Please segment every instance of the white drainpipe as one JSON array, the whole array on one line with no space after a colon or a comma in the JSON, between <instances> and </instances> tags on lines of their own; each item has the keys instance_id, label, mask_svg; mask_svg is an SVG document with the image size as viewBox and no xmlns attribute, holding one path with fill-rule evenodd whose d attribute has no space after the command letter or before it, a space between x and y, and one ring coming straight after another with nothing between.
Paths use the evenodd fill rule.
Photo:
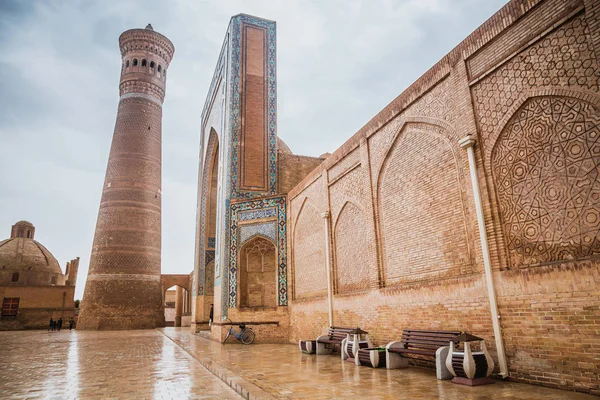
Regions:
<instances>
[{"instance_id":1,"label":"white drainpipe","mask_svg":"<svg viewBox=\"0 0 600 400\"><path fill-rule=\"evenodd\" d=\"M467 151L473 193L478 223L487 286L492 317L492 322L494 333L500 370L500 377L505 378L509 376L507 362L502 335L494 285L488 244L484 216L478 181L477 167L473 147L475 143L475 139L470 136L467 136L459 141L459 145Z\"/></svg>"},{"instance_id":2,"label":"white drainpipe","mask_svg":"<svg viewBox=\"0 0 600 400\"><path fill-rule=\"evenodd\" d=\"M321 214L325 224L325 240L326 268L327 284L328 300L328 304L329 326L333 326L333 301L332 296L331 273L330 250L330 230L329 223L330 213L327 211Z\"/></svg>"}]
</instances>

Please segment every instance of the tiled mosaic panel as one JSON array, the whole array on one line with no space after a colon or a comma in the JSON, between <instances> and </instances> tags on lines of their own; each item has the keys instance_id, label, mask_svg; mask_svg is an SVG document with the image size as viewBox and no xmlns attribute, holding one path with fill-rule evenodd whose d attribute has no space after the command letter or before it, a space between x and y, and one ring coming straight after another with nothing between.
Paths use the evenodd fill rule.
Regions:
<instances>
[{"instance_id":1,"label":"tiled mosaic panel","mask_svg":"<svg viewBox=\"0 0 600 400\"><path fill-rule=\"evenodd\" d=\"M492 154L492 170L500 207L504 235L512 266L521 267L558 261L575 260L600 254L600 215L597 207L600 201L600 110L588 103L573 98L544 96L530 99L525 102L506 125L497 141Z\"/></svg>"},{"instance_id":2,"label":"tiled mosaic panel","mask_svg":"<svg viewBox=\"0 0 600 400\"><path fill-rule=\"evenodd\" d=\"M275 221L269 222L257 224L244 225L240 226L240 247L244 245L247 241L254 237L258 236L262 236L270 238L274 241L277 241L277 234L276 223Z\"/></svg>"},{"instance_id":3,"label":"tiled mosaic panel","mask_svg":"<svg viewBox=\"0 0 600 400\"><path fill-rule=\"evenodd\" d=\"M213 248L213 250L216 246L216 238L212 237L209 237L207 243L208 248Z\"/></svg>"},{"instance_id":4,"label":"tiled mosaic panel","mask_svg":"<svg viewBox=\"0 0 600 400\"><path fill-rule=\"evenodd\" d=\"M286 225L286 199L284 195L280 197L252 200L241 203L231 204L230 230L229 269L228 280L229 286L228 297L228 303L230 308L235 308L238 302L237 295L237 286L238 262L237 258L239 247L241 243L238 223L239 213L244 211L271 208L277 208L277 218L276 222L277 226L278 264L278 302L280 306L286 306L288 302L287 275L287 248Z\"/></svg>"},{"instance_id":5,"label":"tiled mosaic panel","mask_svg":"<svg viewBox=\"0 0 600 400\"><path fill-rule=\"evenodd\" d=\"M239 212L239 220L244 221L253 220L262 218L275 217L278 211L274 208L268 209L263 209L244 212Z\"/></svg>"},{"instance_id":6,"label":"tiled mosaic panel","mask_svg":"<svg viewBox=\"0 0 600 400\"><path fill-rule=\"evenodd\" d=\"M241 120L240 110L241 102L240 90L241 76L241 33L243 24L255 25L267 29L267 44L268 104L268 176L269 193L275 194L277 189L276 181L277 171L277 158L276 143L277 139L276 124L277 103L276 98L276 28L274 22L263 20L244 15L232 18L231 29L231 80L230 84L231 90L231 107L229 117L231 152L231 198L251 198L261 194L256 192L242 192L238 191L239 183L239 151Z\"/></svg>"}]
</instances>

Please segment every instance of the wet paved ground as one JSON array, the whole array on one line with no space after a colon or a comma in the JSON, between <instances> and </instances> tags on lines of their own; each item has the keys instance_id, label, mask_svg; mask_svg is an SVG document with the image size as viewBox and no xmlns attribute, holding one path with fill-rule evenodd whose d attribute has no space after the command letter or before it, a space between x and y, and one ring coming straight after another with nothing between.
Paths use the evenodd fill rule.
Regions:
<instances>
[{"instance_id":1,"label":"wet paved ground","mask_svg":"<svg viewBox=\"0 0 600 400\"><path fill-rule=\"evenodd\" d=\"M0 399L46 398L51 399L231 399L240 398L223 380L242 393L265 398L298 398L323 399L353 397L380 399L506 399L584 400L598 397L516 383L499 382L493 385L471 388L436 380L434 371L416 368L400 370L370 369L343 362L336 356L303 355L295 345L254 345L228 344L224 346L190 334L188 329L167 328L163 330L105 332L64 331L58 332L32 331L0 332Z\"/></svg>"},{"instance_id":2,"label":"wet paved ground","mask_svg":"<svg viewBox=\"0 0 600 400\"><path fill-rule=\"evenodd\" d=\"M598 400L595 396L511 382L498 382L491 385L476 387L470 387L454 384L448 381L438 381L433 370L414 368L398 370L375 369L357 366L340 360L339 355L318 356L302 354L296 345L280 345L258 344L247 346L231 342L224 346L181 330L167 328L161 331L171 338L184 349L198 359L225 367L234 375L239 376L277 398L329 399L334 398L405 399L483 400L493 399L514 400L518 399L529 400L535 399L554 400Z\"/></svg>"},{"instance_id":3,"label":"wet paved ground","mask_svg":"<svg viewBox=\"0 0 600 400\"><path fill-rule=\"evenodd\" d=\"M140 399L236 399L241 398L233 390L158 331L81 332L64 330L59 332L33 331L0 332L0 399Z\"/></svg>"}]
</instances>

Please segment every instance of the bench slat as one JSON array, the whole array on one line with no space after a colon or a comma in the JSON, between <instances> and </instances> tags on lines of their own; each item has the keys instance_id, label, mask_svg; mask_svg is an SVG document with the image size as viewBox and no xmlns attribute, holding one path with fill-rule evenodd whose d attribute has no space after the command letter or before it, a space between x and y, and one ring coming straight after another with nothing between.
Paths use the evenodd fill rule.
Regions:
<instances>
[{"instance_id":1,"label":"bench slat","mask_svg":"<svg viewBox=\"0 0 600 400\"><path fill-rule=\"evenodd\" d=\"M451 333L453 334L460 335L461 332L459 331L452 331L432 330L420 330L410 329L406 329L402 331L405 332L419 332L423 333L442 334L447 334Z\"/></svg>"},{"instance_id":2,"label":"bench slat","mask_svg":"<svg viewBox=\"0 0 600 400\"><path fill-rule=\"evenodd\" d=\"M396 348L390 348L389 351L394 353L407 354L415 354L424 355L435 356L436 351L428 350L418 350L414 349Z\"/></svg>"},{"instance_id":3,"label":"bench slat","mask_svg":"<svg viewBox=\"0 0 600 400\"><path fill-rule=\"evenodd\" d=\"M404 343L414 343L433 344L437 344L448 345L450 341L454 341L453 339L456 337L448 337L450 338L439 340L419 339L419 340L403 338L400 340Z\"/></svg>"},{"instance_id":4,"label":"bench slat","mask_svg":"<svg viewBox=\"0 0 600 400\"><path fill-rule=\"evenodd\" d=\"M453 333L443 334L436 334L416 333L411 333L403 332L402 336L409 337L413 337L420 338L418 337L427 338L440 338L454 337L459 336Z\"/></svg>"}]
</instances>

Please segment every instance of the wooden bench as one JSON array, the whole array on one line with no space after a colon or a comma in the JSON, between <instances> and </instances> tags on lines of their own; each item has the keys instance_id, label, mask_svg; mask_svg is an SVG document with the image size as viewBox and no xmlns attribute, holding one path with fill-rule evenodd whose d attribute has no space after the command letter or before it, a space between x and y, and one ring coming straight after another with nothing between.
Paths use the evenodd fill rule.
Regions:
<instances>
[{"instance_id":1,"label":"wooden bench","mask_svg":"<svg viewBox=\"0 0 600 400\"><path fill-rule=\"evenodd\" d=\"M344 344L342 342L346 340L348 334L352 334L357 328L330 327L327 334L319 336L316 340L316 354L328 354L332 352L334 345L338 345L342 346ZM342 352L343 355L343 349Z\"/></svg>"},{"instance_id":2,"label":"wooden bench","mask_svg":"<svg viewBox=\"0 0 600 400\"><path fill-rule=\"evenodd\" d=\"M438 379L450 379L452 376L446 367L445 362L448 352L450 341L455 341L456 337L460 335L461 331L421 330L406 329L408 330L403 330L401 340L389 343L386 347L386 365L388 369L404 368L408 367L408 356L412 355L434 357L436 362L436 370Z\"/></svg>"}]
</instances>

